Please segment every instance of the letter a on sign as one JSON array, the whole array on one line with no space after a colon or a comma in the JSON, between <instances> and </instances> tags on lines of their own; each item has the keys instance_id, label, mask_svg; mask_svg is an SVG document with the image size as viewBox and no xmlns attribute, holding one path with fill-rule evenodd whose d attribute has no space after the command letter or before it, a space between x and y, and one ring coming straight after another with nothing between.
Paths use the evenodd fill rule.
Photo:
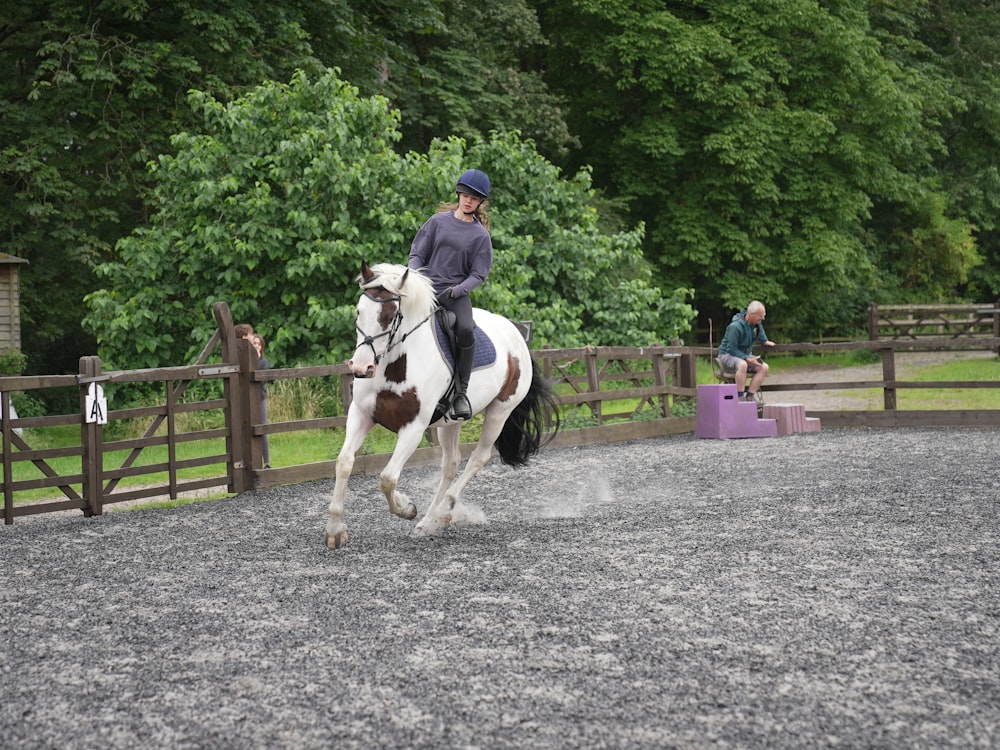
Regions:
<instances>
[{"instance_id":1,"label":"letter a on sign","mask_svg":"<svg viewBox=\"0 0 1000 750\"><path fill-rule=\"evenodd\" d=\"M94 382L89 385L85 408L85 423L107 424L108 420L107 413L107 402L104 395L103 387Z\"/></svg>"}]
</instances>

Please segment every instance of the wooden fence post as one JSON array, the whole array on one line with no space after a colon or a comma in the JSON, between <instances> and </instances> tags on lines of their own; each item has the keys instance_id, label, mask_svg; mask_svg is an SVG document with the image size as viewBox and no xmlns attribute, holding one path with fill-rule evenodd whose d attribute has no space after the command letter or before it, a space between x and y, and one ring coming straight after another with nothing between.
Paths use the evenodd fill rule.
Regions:
<instances>
[{"instance_id":1,"label":"wooden fence post","mask_svg":"<svg viewBox=\"0 0 1000 750\"><path fill-rule=\"evenodd\" d=\"M80 358L79 372L81 379L79 395L81 422L81 438L82 454L81 458L82 480L82 492L85 505L83 511L85 516L101 515L103 511L102 495L103 483L103 428L99 423L87 421L88 406L87 399L90 388L102 371L101 359L97 356L85 356Z\"/></svg>"},{"instance_id":2,"label":"wooden fence post","mask_svg":"<svg viewBox=\"0 0 1000 750\"><path fill-rule=\"evenodd\" d=\"M173 381L167 379L164 383L164 408L167 433L167 452L168 474L167 480L168 494L171 500L177 499L177 487L178 483L177 470L176 419L177 414L176 409L177 399L174 392Z\"/></svg>"},{"instance_id":3,"label":"wooden fence post","mask_svg":"<svg viewBox=\"0 0 1000 750\"><path fill-rule=\"evenodd\" d=\"M340 381L342 404L344 414L346 415L348 411L353 398L353 385L354 379L353 375L349 373L340 375Z\"/></svg>"},{"instance_id":4,"label":"wooden fence post","mask_svg":"<svg viewBox=\"0 0 1000 750\"><path fill-rule=\"evenodd\" d=\"M878 313L878 307L877 303L869 303L868 308L868 336L869 340L874 341L878 340L879 336Z\"/></svg>"},{"instance_id":5,"label":"wooden fence post","mask_svg":"<svg viewBox=\"0 0 1000 750\"><path fill-rule=\"evenodd\" d=\"M896 381L894 354L893 347L882 348L883 382ZM895 410L897 406L896 388L884 387L884 409L887 411Z\"/></svg>"},{"instance_id":6,"label":"wooden fence post","mask_svg":"<svg viewBox=\"0 0 1000 750\"><path fill-rule=\"evenodd\" d=\"M664 362L663 353L659 351L654 351L651 361L654 379L654 384L658 387L665 388L667 382L666 373L666 367ZM661 417L670 417L670 408L669 397L665 392L660 396L661 408Z\"/></svg>"},{"instance_id":7,"label":"wooden fence post","mask_svg":"<svg viewBox=\"0 0 1000 750\"><path fill-rule=\"evenodd\" d=\"M996 300L993 306L995 311L993 315L993 338L1000 338L1000 300ZM995 348L993 353L1000 355L1000 348Z\"/></svg>"},{"instance_id":8,"label":"wooden fence post","mask_svg":"<svg viewBox=\"0 0 1000 750\"><path fill-rule=\"evenodd\" d=\"M683 348L679 358L675 359L674 374L674 384L682 388L696 389L697 385L696 362L696 356L694 352L687 348ZM675 340L671 345L675 347L683 347L681 340Z\"/></svg>"},{"instance_id":9,"label":"wooden fence post","mask_svg":"<svg viewBox=\"0 0 1000 750\"><path fill-rule=\"evenodd\" d=\"M233 382L234 386L233 402L235 407L234 424L240 442L241 466L236 473L242 476L244 491L254 488L254 470L260 467L261 450L258 446L255 452L253 432L254 417L253 406L253 394L257 386L251 379L253 368L252 358L257 353L247 339L236 341L237 347L237 362L240 370ZM257 419L260 414L260 407L257 403ZM259 390L257 394L259 401Z\"/></svg>"},{"instance_id":10,"label":"wooden fence post","mask_svg":"<svg viewBox=\"0 0 1000 750\"><path fill-rule=\"evenodd\" d=\"M239 359L241 375L239 381L242 398L245 399L243 406L246 422L246 436L248 440L244 456L248 461L248 481L256 487L255 472L263 468L263 444L264 436L254 434L254 426L262 424L263 414L260 390L263 384L253 380L253 374L258 370L259 358L255 348L249 340L242 340L238 342Z\"/></svg>"},{"instance_id":11,"label":"wooden fence post","mask_svg":"<svg viewBox=\"0 0 1000 750\"><path fill-rule=\"evenodd\" d=\"M245 423L242 406L243 400L239 396L240 372L227 375L223 380L223 397L226 403L225 418L227 436L226 447L230 460L229 473L230 483L228 489L231 493L240 494L250 488L247 476L246 446L248 439L244 434ZM220 340L223 364L239 366L238 348L231 313L227 303L218 301L213 308Z\"/></svg>"},{"instance_id":12,"label":"wooden fence post","mask_svg":"<svg viewBox=\"0 0 1000 750\"><path fill-rule=\"evenodd\" d=\"M585 363L589 391L594 394L600 390L600 382L597 358L597 350L592 347L586 346ZM598 425L603 424L602 413L602 405L600 401L587 402L592 414L596 419Z\"/></svg>"},{"instance_id":13,"label":"wooden fence post","mask_svg":"<svg viewBox=\"0 0 1000 750\"><path fill-rule=\"evenodd\" d=\"M552 360L547 357L542 357L542 379L548 384L552 385ZM554 421L552 409L546 404L545 411L545 424L548 431L552 428ZM551 344L544 344L543 350L552 348ZM536 365L535 357L532 354L532 368ZM554 386L552 391L555 392Z\"/></svg>"},{"instance_id":14,"label":"wooden fence post","mask_svg":"<svg viewBox=\"0 0 1000 750\"><path fill-rule=\"evenodd\" d=\"M11 488L13 480L12 443L12 429L10 425L11 420L5 417L10 414L10 394L7 390L0 392L0 428L2 430L4 490L3 494L4 512L4 525L12 525L14 521L13 511L14 507L14 496Z\"/></svg>"}]
</instances>

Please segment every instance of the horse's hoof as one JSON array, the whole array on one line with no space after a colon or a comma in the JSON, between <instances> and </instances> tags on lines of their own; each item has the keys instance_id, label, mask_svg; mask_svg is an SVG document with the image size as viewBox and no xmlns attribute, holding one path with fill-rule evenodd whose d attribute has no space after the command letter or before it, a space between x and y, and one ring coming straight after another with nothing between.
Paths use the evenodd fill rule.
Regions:
<instances>
[{"instance_id":1,"label":"horse's hoof","mask_svg":"<svg viewBox=\"0 0 1000 750\"><path fill-rule=\"evenodd\" d=\"M417 513L417 506L412 502L410 502L405 510L401 515L401 517L407 520L411 520L416 517Z\"/></svg>"},{"instance_id":2,"label":"horse's hoof","mask_svg":"<svg viewBox=\"0 0 1000 750\"><path fill-rule=\"evenodd\" d=\"M414 529L414 534L418 536L429 537L440 533L441 529L437 524L430 523L425 519L420 522Z\"/></svg>"},{"instance_id":3,"label":"horse's hoof","mask_svg":"<svg viewBox=\"0 0 1000 750\"><path fill-rule=\"evenodd\" d=\"M420 536L434 536L443 532L451 523L451 514L441 516L429 516L420 521L415 528L415 533Z\"/></svg>"},{"instance_id":4,"label":"horse's hoof","mask_svg":"<svg viewBox=\"0 0 1000 750\"><path fill-rule=\"evenodd\" d=\"M325 533L325 544L328 549L338 549L346 545L348 538L348 534L346 529L343 530L335 534Z\"/></svg>"}]
</instances>

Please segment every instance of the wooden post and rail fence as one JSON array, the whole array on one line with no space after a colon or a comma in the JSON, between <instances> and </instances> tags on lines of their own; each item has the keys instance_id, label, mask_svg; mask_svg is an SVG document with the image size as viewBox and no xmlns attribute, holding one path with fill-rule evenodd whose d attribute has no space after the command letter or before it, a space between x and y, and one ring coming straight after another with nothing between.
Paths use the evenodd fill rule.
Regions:
<instances>
[{"instance_id":1,"label":"wooden post and rail fence","mask_svg":"<svg viewBox=\"0 0 1000 750\"><path fill-rule=\"evenodd\" d=\"M1000 338L1000 299L990 304L924 304L888 305L868 304L868 336L870 341L887 340L906 340L917 341L935 338L971 339L978 338Z\"/></svg>"},{"instance_id":2,"label":"wooden post and rail fence","mask_svg":"<svg viewBox=\"0 0 1000 750\"><path fill-rule=\"evenodd\" d=\"M103 371L99 357L83 357L78 375L0 377L0 436L3 448L2 483L4 524L13 524L15 517L65 510L80 510L87 516L103 513L105 505L167 496L172 499L191 492L241 493L256 488L326 479L335 475L335 459L268 469L262 468L262 441L266 435L344 428L353 379L345 363L259 371L256 353L246 340L237 340L228 306L218 302L214 309L217 329L193 365L126 371ZM679 409L683 416L672 416L672 405L694 401L697 393L696 360L709 361L710 347L658 346L650 347L592 347L534 350L532 354L555 389L562 427L551 445L565 447L694 432L693 408ZM897 408L897 391L909 388L1000 388L1000 381L902 382L895 377L896 352L914 350L1000 349L1000 337L945 337L814 344L782 344L772 350L775 354L800 352L823 353L868 348L882 357L882 378L868 381L765 385L764 392L878 388L884 393L884 410L811 412L827 426L1000 426L1000 410L902 411ZM263 381L333 379L339 383L341 413L331 416L263 423L259 387ZM9 418L11 392L40 392L51 389L71 393L79 408L69 413L37 417ZM389 454L359 454L353 471L373 474L385 466ZM79 432L80 440L52 446L42 438L48 427ZM417 449L411 463L438 462L435 430L429 430L429 446ZM153 405L114 407L116 403L134 404L129 388L160 393ZM140 425L141 434L117 436L105 426L126 422ZM472 444L462 444L463 456L472 450ZM331 435L331 456L337 451Z\"/></svg>"}]
</instances>

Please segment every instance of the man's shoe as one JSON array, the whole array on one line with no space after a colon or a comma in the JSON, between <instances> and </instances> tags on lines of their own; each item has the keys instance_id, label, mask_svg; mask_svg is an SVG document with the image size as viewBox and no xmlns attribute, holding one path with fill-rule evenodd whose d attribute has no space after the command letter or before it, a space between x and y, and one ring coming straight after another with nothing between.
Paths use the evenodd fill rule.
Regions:
<instances>
[{"instance_id":1,"label":"man's shoe","mask_svg":"<svg viewBox=\"0 0 1000 750\"><path fill-rule=\"evenodd\" d=\"M467 420L471 418L471 405L467 397L464 393L459 393L454 398L452 404L452 418L456 420Z\"/></svg>"}]
</instances>

